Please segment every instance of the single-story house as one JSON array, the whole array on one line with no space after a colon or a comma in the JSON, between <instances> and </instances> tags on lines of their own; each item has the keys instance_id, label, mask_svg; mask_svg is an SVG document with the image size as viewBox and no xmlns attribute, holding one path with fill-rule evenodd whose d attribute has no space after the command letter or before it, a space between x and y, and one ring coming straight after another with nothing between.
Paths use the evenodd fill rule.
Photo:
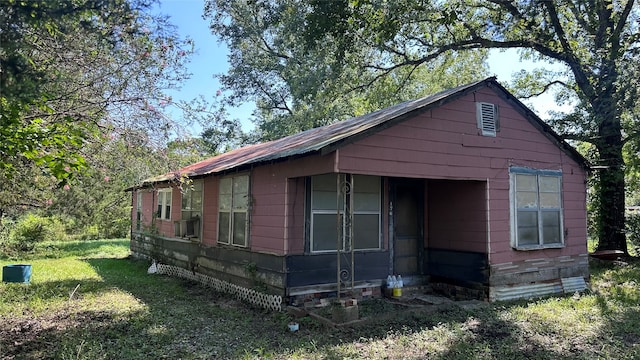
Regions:
<instances>
[{"instance_id":1,"label":"single-story house","mask_svg":"<svg viewBox=\"0 0 640 360\"><path fill-rule=\"evenodd\" d=\"M402 275L405 286L424 285L456 297L469 297L492 301L573 291L584 288L589 276L587 244L586 197L588 161L494 79L489 78L374 112L272 141L243 147L182 168L176 172L155 177L129 189L132 193L132 218L131 251L135 255L235 286L280 296L284 303L298 304L346 290L366 296L379 293L389 275Z\"/></svg>"}]
</instances>

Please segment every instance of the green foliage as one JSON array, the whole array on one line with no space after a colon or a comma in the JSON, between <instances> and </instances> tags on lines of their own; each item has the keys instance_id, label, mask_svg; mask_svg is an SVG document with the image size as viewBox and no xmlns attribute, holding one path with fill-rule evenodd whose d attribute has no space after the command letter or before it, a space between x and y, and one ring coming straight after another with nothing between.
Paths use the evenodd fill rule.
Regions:
<instances>
[{"instance_id":1,"label":"green foliage","mask_svg":"<svg viewBox=\"0 0 640 360\"><path fill-rule=\"evenodd\" d=\"M65 226L59 218L53 217L45 217L37 215L33 213L28 213L16 221L14 225L10 228L8 237L4 243L0 244L5 255L13 255L21 253L32 252L35 248L37 244L47 241L61 241L66 239Z\"/></svg>"},{"instance_id":2,"label":"green foliage","mask_svg":"<svg viewBox=\"0 0 640 360\"><path fill-rule=\"evenodd\" d=\"M634 251L636 256L640 256L640 212L634 212L636 213L631 213L627 215L626 224L627 228L627 239L629 243Z\"/></svg>"},{"instance_id":3,"label":"green foliage","mask_svg":"<svg viewBox=\"0 0 640 360\"><path fill-rule=\"evenodd\" d=\"M640 139L638 81L640 73L639 31L640 7L636 1L603 2L505 1L456 0L450 1L311 1L305 6L290 0L258 2L207 0L204 16L211 18L211 28L230 48L231 70L220 79L231 94L228 99L231 104L248 99L258 101L258 135L267 139L334 121L386 105L384 99L394 103L406 98L405 89L417 94L424 84L442 84L432 77L447 73L454 63L463 65L450 75L464 82L483 73L482 60L485 49L518 49L522 58L538 62L564 65L560 71L537 70L516 75L515 86L525 98L553 89L559 102L575 105L571 114L558 114L551 124L567 138L592 143L596 152L598 209L597 228L598 248L626 250L624 231L625 181L633 180L626 165L636 163L637 151L625 151Z\"/></svg>"},{"instance_id":4,"label":"green foliage","mask_svg":"<svg viewBox=\"0 0 640 360\"><path fill-rule=\"evenodd\" d=\"M163 109L176 104L163 92L177 87L187 76L184 66L194 48L191 41L178 38L166 17L152 15L154 0L81 0L70 2L53 0L35 1L21 1L7 0L0 9L0 89L0 182L0 212L14 216L28 208L42 208L66 199L63 191L82 188L83 193L101 196L119 186L118 192L137 182L139 178L167 170L170 163L163 152L164 142L180 125L162 114ZM120 197L106 196L103 204L70 202L65 205L69 213L85 211L88 216L96 212L102 233L123 236L121 220L125 206ZM129 159L138 159L118 182L114 173ZM115 180L113 188L103 191L96 179L107 176ZM75 213L81 227L87 226L87 218Z\"/></svg>"},{"instance_id":5,"label":"green foliage","mask_svg":"<svg viewBox=\"0 0 640 360\"><path fill-rule=\"evenodd\" d=\"M226 105L238 105L246 101L256 102L255 120L257 131L244 141L270 140L311 128L317 127L366 113L478 79L487 75L484 51L469 52L464 54L444 53L429 63L419 63L406 67L388 68L384 65L400 60L403 56L383 53L356 28L349 17L351 13L346 1L331 2L315 1L308 6L301 6L298 2L290 0L259 2L209 0L205 6L205 17L209 17L212 32L225 42L231 50L229 55L230 71L219 78L227 95L221 102ZM352 43L341 42L336 33L344 34ZM391 27L382 14L378 13L378 20ZM363 59L370 59L374 64L363 63ZM326 33L314 30L327 29ZM311 39L304 37L310 33Z\"/></svg>"}]
</instances>

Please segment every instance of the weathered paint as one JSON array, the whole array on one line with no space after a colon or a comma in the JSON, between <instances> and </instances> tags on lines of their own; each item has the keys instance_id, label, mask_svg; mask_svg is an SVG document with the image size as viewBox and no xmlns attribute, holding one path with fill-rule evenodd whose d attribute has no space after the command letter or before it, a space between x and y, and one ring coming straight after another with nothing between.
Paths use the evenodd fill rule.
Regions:
<instances>
[{"instance_id":1,"label":"weathered paint","mask_svg":"<svg viewBox=\"0 0 640 360\"><path fill-rule=\"evenodd\" d=\"M491 89L484 88L426 112L341 148L339 155L339 171L350 173L437 179L486 181L489 191L490 250L489 257L491 264L529 258L530 252L513 250L510 244L509 207L509 166L520 166L541 169L563 170L563 199L565 230L568 234L563 248L542 250L545 256L552 257L586 254L586 173L582 166L539 131L519 112L512 109L508 103ZM495 138L478 135L475 117L475 100L498 104L500 111L500 129ZM429 242L434 241L429 234Z\"/></svg>"},{"instance_id":2,"label":"weathered paint","mask_svg":"<svg viewBox=\"0 0 640 360\"><path fill-rule=\"evenodd\" d=\"M204 177L203 239L201 244L190 244L199 249L222 249L226 254L249 253L314 260L325 256L305 254L305 178L317 174L336 172L382 176L384 180L383 219L384 248L377 254L387 254L387 270L390 256L385 250L389 248L389 178L425 178L425 218L424 241L427 261L422 265L437 278L457 282L511 287L519 281L543 282L563 274L588 276L588 268L581 264L573 266L556 266L555 271L537 270L518 266L510 274L498 269L494 264L523 264L536 257L552 261L586 255L586 166L582 158L553 134L549 128L493 81L489 80L417 102L410 102L362 117L267 144L249 147L185 168L185 174L212 175ZM562 171L565 244L562 248L531 251L515 251L510 244L509 166L527 167ZM217 171L228 172L236 168L251 173L250 235L249 247L245 249L217 245ZM496 137L482 136L476 126L475 107L476 100L499 105L500 127ZM315 275L304 269L305 261L291 262L297 266L283 268L281 274L283 283L311 285L313 276L326 283L332 275ZM172 222L180 216L180 193L173 191L172 221L157 220L150 223L161 236L170 237L173 231ZM143 219L147 216L147 203L151 215L157 200L152 191L143 194ZM475 254L481 259L466 267L454 260L456 253ZM226 268L207 256L209 268ZM373 277L375 264L363 273ZM238 278L241 271L228 270ZM139 247L148 253L150 244ZM177 262L183 256L174 252ZM161 256L172 254L156 250ZM159 177L151 182L167 180ZM437 258L437 254L451 254Z\"/></svg>"}]
</instances>

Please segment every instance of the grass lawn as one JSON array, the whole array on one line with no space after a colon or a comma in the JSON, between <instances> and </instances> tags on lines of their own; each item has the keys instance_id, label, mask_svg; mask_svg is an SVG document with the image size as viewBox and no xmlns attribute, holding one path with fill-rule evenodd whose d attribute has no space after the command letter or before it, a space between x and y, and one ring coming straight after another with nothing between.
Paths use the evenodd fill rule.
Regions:
<instances>
[{"instance_id":1,"label":"grass lawn","mask_svg":"<svg viewBox=\"0 0 640 360\"><path fill-rule=\"evenodd\" d=\"M287 330L290 315L252 308L229 297L188 281L164 276L147 274L148 262L128 259L128 240L104 240L100 241L42 244L36 253L17 261L0 260L0 266L12 263L30 263L33 269L31 285L0 283L0 359L260 359L598 359L640 359L640 261L627 264L600 263L592 265L592 291L586 294L527 301L496 303L468 310L455 306L437 311L407 311L352 327L330 328L308 317L299 320L300 331L292 333ZM380 302L362 303L363 308L380 306Z\"/></svg>"}]
</instances>

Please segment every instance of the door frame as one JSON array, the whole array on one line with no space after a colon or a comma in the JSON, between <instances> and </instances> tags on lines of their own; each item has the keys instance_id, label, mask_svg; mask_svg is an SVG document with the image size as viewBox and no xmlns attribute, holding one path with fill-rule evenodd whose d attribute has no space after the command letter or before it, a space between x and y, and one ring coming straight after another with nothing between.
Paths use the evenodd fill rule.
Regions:
<instances>
[{"instance_id":1,"label":"door frame","mask_svg":"<svg viewBox=\"0 0 640 360\"><path fill-rule=\"evenodd\" d=\"M388 177L389 185L389 203L388 207L389 223L388 229L389 235L389 274L396 274L395 250L396 240L396 207L398 187L405 184L419 188L422 196L418 197L416 217L417 216L418 233L417 250L417 272L414 276L421 277L425 274L424 268L425 254L425 249L424 245L425 239L425 211L426 179L400 178Z\"/></svg>"}]
</instances>

